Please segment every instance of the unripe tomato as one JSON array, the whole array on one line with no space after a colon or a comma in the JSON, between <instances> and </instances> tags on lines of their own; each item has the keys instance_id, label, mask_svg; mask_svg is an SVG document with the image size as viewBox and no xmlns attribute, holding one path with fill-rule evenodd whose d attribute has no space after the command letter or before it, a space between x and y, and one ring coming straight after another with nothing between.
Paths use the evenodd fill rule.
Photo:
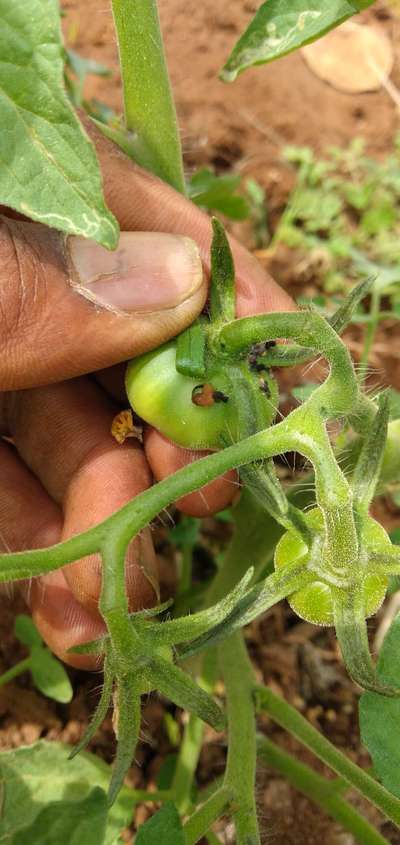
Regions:
<instances>
[{"instance_id":1,"label":"unripe tomato","mask_svg":"<svg viewBox=\"0 0 400 845\"><path fill-rule=\"evenodd\" d=\"M176 371L176 343L172 341L155 350L131 361L127 367L126 378L126 388L128 397L132 407L137 414L148 423L156 428L170 440L183 447L197 449L218 449L223 445L222 436L231 444L238 438L236 407L230 383L222 371L208 374L204 385L197 379L187 377Z\"/></svg>"},{"instance_id":2,"label":"unripe tomato","mask_svg":"<svg viewBox=\"0 0 400 845\"><path fill-rule=\"evenodd\" d=\"M288 600L291 607L300 618L317 625L330 626L334 624L331 589L329 584L316 580L290 596ZM281 538L277 545L275 552L275 568L280 569L302 558L307 554L308 548L296 532L288 531ZM387 589L388 579L381 575L373 573L366 575L363 585L365 604L365 616L369 617L375 614L383 602ZM362 531L362 541L365 548L371 552L392 544L390 540L382 526L370 517L367 517ZM314 531L323 531L323 516L319 508L315 508L307 514L306 519Z\"/></svg>"},{"instance_id":3,"label":"unripe tomato","mask_svg":"<svg viewBox=\"0 0 400 845\"><path fill-rule=\"evenodd\" d=\"M387 440L385 446L380 476L380 484L400 482L400 418L389 422Z\"/></svg>"}]
</instances>

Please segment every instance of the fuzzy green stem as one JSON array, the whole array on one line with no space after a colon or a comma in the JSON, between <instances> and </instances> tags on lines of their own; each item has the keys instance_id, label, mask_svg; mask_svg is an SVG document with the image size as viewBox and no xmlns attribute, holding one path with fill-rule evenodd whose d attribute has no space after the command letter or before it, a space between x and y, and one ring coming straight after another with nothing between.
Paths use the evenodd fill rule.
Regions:
<instances>
[{"instance_id":1,"label":"fuzzy green stem","mask_svg":"<svg viewBox=\"0 0 400 845\"><path fill-rule=\"evenodd\" d=\"M234 796L230 790L223 786L219 789L191 815L183 827L186 845L194 845L204 836L215 821L230 810Z\"/></svg>"},{"instance_id":2,"label":"fuzzy green stem","mask_svg":"<svg viewBox=\"0 0 400 845\"><path fill-rule=\"evenodd\" d=\"M112 0L112 5L119 46L122 77L124 91L125 117L127 129L134 133L132 140L136 161L182 193L185 193L181 147L175 109L165 57L156 0Z\"/></svg>"},{"instance_id":3,"label":"fuzzy green stem","mask_svg":"<svg viewBox=\"0 0 400 845\"><path fill-rule=\"evenodd\" d=\"M343 826L345 830L349 831L361 845L389 845L388 841L359 814L352 805L339 795L337 791L337 782L327 779L313 771L310 767L297 760L264 736L259 736L257 742L258 755L264 763L278 771L293 786L326 811L329 815Z\"/></svg>"},{"instance_id":4,"label":"fuzzy green stem","mask_svg":"<svg viewBox=\"0 0 400 845\"><path fill-rule=\"evenodd\" d=\"M0 677L0 687L5 685L12 680L21 674L29 670L31 665L32 657L27 657L19 662L4 673Z\"/></svg>"},{"instance_id":5,"label":"fuzzy green stem","mask_svg":"<svg viewBox=\"0 0 400 845\"><path fill-rule=\"evenodd\" d=\"M193 552L194 548L194 544L187 543L183 547L180 553L179 566L179 580L176 595L178 597L185 594L190 588L192 581Z\"/></svg>"},{"instance_id":6,"label":"fuzzy green stem","mask_svg":"<svg viewBox=\"0 0 400 845\"><path fill-rule=\"evenodd\" d=\"M238 633L224 641L219 650L221 667L226 690L229 744L227 763L224 781L225 786L237 796L238 806L232 817L235 824L237 845L260 845L260 840L255 799L254 795L256 768L256 729L253 694L253 673L242 635Z\"/></svg>"},{"instance_id":7,"label":"fuzzy green stem","mask_svg":"<svg viewBox=\"0 0 400 845\"><path fill-rule=\"evenodd\" d=\"M188 722L185 728L171 788L177 808L181 814L187 813L191 803L190 793L201 750L205 727L204 722L194 714L190 714ZM216 678L216 655L215 650L211 649L204 655L200 676L197 680L198 684L208 692L212 694Z\"/></svg>"},{"instance_id":8,"label":"fuzzy green stem","mask_svg":"<svg viewBox=\"0 0 400 845\"><path fill-rule=\"evenodd\" d=\"M314 453L310 436L301 442L297 430L298 411L303 411L303 407L292 413L290 429L287 421L277 424L274 428L266 430L221 451L210 455L185 467L142 493L100 524L62 543L42 549L0 554L0 582L32 577L56 570L73 561L102 550L103 546L117 538L119 547L125 549L132 538L136 535L164 508L183 496L202 487L228 470L265 458L271 457L287 450L295 449L311 460ZM110 591L114 589L111 581L106 589Z\"/></svg>"},{"instance_id":9,"label":"fuzzy green stem","mask_svg":"<svg viewBox=\"0 0 400 845\"><path fill-rule=\"evenodd\" d=\"M206 835L206 839L208 840L208 844L211 845L221 845L221 841L220 840L213 831L208 831Z\"/></svg>"},{"instance_id":10,"label":"fuzzy green stem","mask_svg":"<svg viewBox=\"0 0 400 845\"><path fill-rule=\"evenodd\" d=\"M329 767L366 798L396 825L400 826L400 800L390 793L380 784L337 749L321 734L297 711L283 699L275 694L267 687L255 687L257 708L267 713L271 719L295 737Z\"/></svg>"},{"instance_id":11,"label":"fuzzy green stem","mask_svg":"<svg viewBox=\"0 0 400 845\"><path fill-rule=\"evenodd\" d=\"M360 381L361 386L365 381L368 370L368 364L371 351L379 324L380 320L380 315L381 293L378 287L376 285L372 290L371 294L370 315L371 319L367 326L360 363L359 381Z\"/></svg>"}]
</instances>

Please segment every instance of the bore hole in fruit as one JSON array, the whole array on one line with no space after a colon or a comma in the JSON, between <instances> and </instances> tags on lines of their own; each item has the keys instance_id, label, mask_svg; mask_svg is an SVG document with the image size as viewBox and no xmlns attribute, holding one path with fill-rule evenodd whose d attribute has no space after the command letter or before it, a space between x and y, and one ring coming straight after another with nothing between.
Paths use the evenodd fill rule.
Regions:
<instances>
[{"instance_id":1,"label":"bore hole in fruit","mask_svg":"<svg viewBox=\"0 0 400 845\"><path fill-rule=\"evenodd\" d=\"M192 392L192 403L201 407L208 407L220 402L227 403L229 397L221 391L215 389L212 384L206 383L207 384L197 385Z\"/></svg>"}]
</instances>

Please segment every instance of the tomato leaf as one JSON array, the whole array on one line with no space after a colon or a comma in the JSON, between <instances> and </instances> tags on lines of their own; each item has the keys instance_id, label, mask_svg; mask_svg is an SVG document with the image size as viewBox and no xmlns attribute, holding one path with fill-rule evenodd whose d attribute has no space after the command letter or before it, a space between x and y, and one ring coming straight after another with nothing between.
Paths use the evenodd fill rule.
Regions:
<instances>
[{"instance_id":1,"label":"tomato leaf","mask_svg":"<svg viewBox=\"0 0 400 845\"><path fill-rule=\"evenodd\" d=\"M32 824L17 833L11 841L13 845L31 845L36 842L42 845L61 845L66 842L70 845L79 845L83 842L87 845L104 845L107 819L107 796L103 790L96 787L81 801L58 801L50 803L39 812Z\"/></svg>"},{"instance_id":2,"label":"tomato leaf","mask_svg":"<svg viewBox=\"0 0 400 845\"><path fill-rule=\"evenodd\" d=\"M200 520L189 516L181 516L180 521L170 530L169 539L179 548L184 548L188 546L194 546L198 541L200 530Z\"/></svg>"},{"instance_id":3,"label":"tomato leaf","mask_svg":"<svg viewBox=\"0 0 400 845\"><path fill-rule=\"evenodd\" d=\"M14 631L17 638L21 643L30 648L34 646L42 646L42 639L38 631L31 618L25 614L20 614L16 617L15 622Z\"/></svg>"},{"instance_id":4,"label":"tomato leaf","mask_svg":"<svg viewBox=\"0 0 400 845\"><path fill-rule=\"evenodd\" d=\"M361 696L359 710L361 737L372 758L375 772L385 787L400 798L400 746L398 742L394 742L394 738L398 733L398 726L400 722L400 698L390 698L371 692L366 692ZM386 683L396 687L400 687L400 614L392 624L386 636L380 652L377 667L377 673L380 679Z\"/></svg>"},{"instance_id":5,"label":"tomato leaf","mask_svg":"<svg viewBox=\"0 0 400 845\"><path fill-rule=\"evenodd\" d=\"M143 825L139 829L135 841L136 845L159 845L162 841L162 845L185 845L185 837L179 815L175 805L171 802L166 802L160 810L156 813Z\"/></svg>"},{"instance_id":6,"label":"tomato leaf","mask_svg":"<svg viewBox=\"0 0 400 845\"><path fill-rule=\"evenodd\" d=\"M0 137L0 204L14 209L35 220L69 233L90 237L109 248L114 248L118 240L118 224L104 203L100 171L93 146L86 135L68 100L63 83L63 51L58 0L30 0L28 15L26 0L0 0L0 122L2 129Z\"/></svg>"},{"instance_id":7,"label":"tomato leaf","mask_svg":"<svg viewBox=\"0 0 400 845\"><path fill-rule=\"evenodd\" d=\"M108 765L91 754L82 752L77 759L69 760L70 748L63 744L40 741L32 745L0 753L0 781L2 785L2 803L0 817L0 842L22 843L22 832L31 829L46 806L57 804L58 812L64 814L65 805L68 813L73 812L72 804L80 805L89 798L96 804L99 816L101 817L100 805L103 799L92 795L95 786L103 792L107 790L111 771ZM116 845L120 841L120 832L131 822L133 809L132 791L124 787L108 814L105 836L97 839L98 845ZM48 840L40 836L36 838L32 836L29 842L47 845ZM72 841L64 835L53 843L60 845ZM79 842L90 843L90 839L83 834Z\"/></svg>"},{"instance_id":8,"label":"tomato leaf","mask_svg":"<svg viewBox=\"0 0 400 845\"><path fill-rule=\"evenodd\" d=\"M250 206L244 197L236 193L240 186L241 180L239 175L231 174L215 175L209 168L203 168L195 173L188 184L188 192L189 196L195 204L208 210L217 211L234 220L244 220L250 216Z\"/></svg>"},{"instance_id":9,"label":"tomato leaf","mask_svg":"<svg viewBox=\"0 0 400 845\"><path fill-rule=\"evenodd\" d=\"M220 75L223 80L228 82L232 81L247 68L272 61L314 41L358 12L372 4L375 0L311 0L293 0L289 3L285 0L267 0L261 6L250 24L235 46Z\"/></svg>"},{"instance_id":10,"label":"tomato leaf","mask_svg":"<svg viewBox=\"0 0 400 845\"><path fill-rule=\"evenodd\" d=\"M389 388L390 406L390 419L393 420L400 419L400 392L393 388Z\"/></svg>"},{"instance_id":11,"label":"tomato leaf","mask_svg":"<svg viewBox=\"0 0 400 845\"><path fill-rule=\"evenodd\" d=\"M31 653L31 660L30 669L35 685L43 694L52 699L59 702L64 703L71 701L73 694L73 690L67 673L61 662L54 657L49 650L45 649L41 646L33 646Z\"/></svg>"}]
</instances>

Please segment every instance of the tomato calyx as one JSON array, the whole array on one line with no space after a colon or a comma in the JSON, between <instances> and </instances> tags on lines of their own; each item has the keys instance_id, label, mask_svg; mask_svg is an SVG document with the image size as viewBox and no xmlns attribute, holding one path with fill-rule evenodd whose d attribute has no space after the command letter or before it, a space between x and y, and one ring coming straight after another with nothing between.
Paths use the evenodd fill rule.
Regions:
<instances>
[{"instance_id":1,"label":"tomato calyx","mask_svg":"<svg viewBox=\"0 0 400 845\"><path fill-rule=\"evenodd\" d=\"M362 687L390 697L400 696L400 690L383 684L378 679L369 649L366 620L378 610L385 598L390 572L398 571L400 564L400 555L394 554L389 538L381 525L367 515L361 520L358 514L360 541L358 556L349 567L338 568L339 575L331 570L324 559L323 513L318 507L307 514L306 518L313 533L312 542L307 546L302 538L293 531L288 531L277 544L275 555L275 568L277 572L297 564L304 567L304 585L300 573L297 588L287 598L289 604L296 614L308 622L323 626L334 626L346 667L353 680ZM310 581L310 572L314 576Z\"/></svg>"}]
</instances>

